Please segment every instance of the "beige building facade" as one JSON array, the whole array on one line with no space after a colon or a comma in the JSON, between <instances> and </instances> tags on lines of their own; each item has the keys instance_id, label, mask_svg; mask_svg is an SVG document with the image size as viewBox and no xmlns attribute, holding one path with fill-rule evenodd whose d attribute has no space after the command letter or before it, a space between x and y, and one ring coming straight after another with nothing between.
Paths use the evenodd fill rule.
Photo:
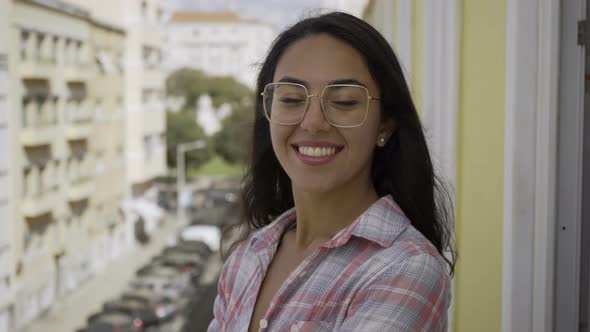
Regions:
<instances>
[{"instance_id":1,"label":"beige building facade","mask_svg":"<svg viewBox=\"0 0 590 332\"><path fill-rule=\"evenodd\" d=\"M11 151L9 93L8 65L9 41L9 26L11 11L11 3L3 0L0 4L0 188L4 188L0 191L0 295L0 332L8 332L12 324L13 299L14 295L13 290L14 280L12 264L13 241L12 234L12 208L10 192L12 187L10 179L11 173L11 163L12 155Z\"/></svg>"},{"instance_id":2,"label":"beige building facade","mask_svg":"<svg viewBox=\"0 0 590 332\"><path fill-rule=\"evenodd\" d=\"M6 197L0 196L0 219L9 221L0 225L0 293L13 295L0 301L0 332L18 330L47 310L55 302L61 300L130 247L122 204L127 190L126 181L125 57L126 35L124 28L110 21L97 19L89 8L62 1L46 0L15 0L1 2L0 6L10 6L10 11L0 7L0 103L0 183L3 188L11 188ZM2 206L8 199L7 210ZM3 96L10 96L10 104ZM5 51L1 45L10 45Z\"/></svg>"},{"instance_id":3,"label":"beige building facade","mask_svg":"<svg viewBox=\"0 0 590 332\"><path fill-rule=\"evenodd\" d=\"M90 149L94 157L93 168L94 166L95 193L91 199L91 207L94 212L93 217L95 221L90 227L88 236L91 243L93 260L93 269L97 272L102 271L110 260L117 257L128 248L130 244L127 238L124 214L122 208L126 188L124 180L126 176L125 147L125 104L124 89L125 69L124 65L125 39L125 32L122 28L93 18L91 30L91 45L96 64L96 71L89 88L89 97L95 106L95 120Z\"/></svg>"},{"instance_id":4,"label":"beige building facade","mask_svg":"<svg viewBox=\"0 0 590 332\"><path fill-rule=\"evenodd\" d=\"M118 63L124 68L125 76L123 85L125 118L125 144L126 182L124 210L127 230L131 230L134 223L140 216L149 223L148 229L162 220L162 210L156 206L153 183L156 177L166 175L166 146L165 141L166 121L164 101L165 95L165 79L162 69L162 24L166 10L166 2L158 0L104 0L90 4L93 17L123 27L126 34L123 60ZM82 5L89 5L85 0L69 0ZM129 237L128 242L133 244L133 240Z\"/></svg>"}]
</instances>

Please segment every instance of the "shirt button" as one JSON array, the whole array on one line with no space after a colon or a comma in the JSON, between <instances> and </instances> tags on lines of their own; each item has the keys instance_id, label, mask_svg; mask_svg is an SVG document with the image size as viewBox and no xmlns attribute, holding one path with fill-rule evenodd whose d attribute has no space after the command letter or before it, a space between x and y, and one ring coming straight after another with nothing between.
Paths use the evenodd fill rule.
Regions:
<instances>
[{"instance_id":1,"label":"shirt button","mask_svg":"<svg viewBox=\"0 0 590 332\"><path fill-rule=\"evenodd\" d=\"M261 319L259 323L261 329L267 328L268 324L267 320L263 319Z\"/></svg>"},{"instance_id":2,"label":"shirt button","mask_svg":"<svg viewBox=\"0 0 590 332\"><path fill-rule=\"evenodd\" d=\"M299 332L299 330L300 330L298 325L292 325L291 328L291 332Z\"/></svg>"}]
</instances>

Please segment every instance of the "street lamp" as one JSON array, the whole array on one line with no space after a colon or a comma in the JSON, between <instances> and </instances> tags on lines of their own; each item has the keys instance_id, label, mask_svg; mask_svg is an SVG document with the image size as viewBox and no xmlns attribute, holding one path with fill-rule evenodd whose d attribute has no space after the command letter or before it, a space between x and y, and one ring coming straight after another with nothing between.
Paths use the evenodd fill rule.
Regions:
<instances>
[{"instance_id":1,"label":"street lamp","mask_svg":"<svg viewBox=\"0 0 590 332\"><path fill-rule=\"evenodd\" d=\"M205 142L202 140L196 140L196 141L178 144L176 148L177 158L176 157L177 175L177 215L179 221L184 222L184 211L181 205L181 196L182 190L185 185L185 153L192 150L200 149L205 147Z\"/></svg>"}]
</instances>

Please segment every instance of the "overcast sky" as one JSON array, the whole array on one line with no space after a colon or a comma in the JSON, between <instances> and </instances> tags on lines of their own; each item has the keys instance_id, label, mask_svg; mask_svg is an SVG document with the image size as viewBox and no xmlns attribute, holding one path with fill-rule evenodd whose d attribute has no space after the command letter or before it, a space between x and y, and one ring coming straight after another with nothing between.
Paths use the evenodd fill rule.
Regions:
<instances>
[{"instance_id":1,"label":"overcast sky","mask_svg":"<svg viewBox=\"0 0 590 332\"><path fill-rule=\"evenodd\" d=\"M230 9L236 11L242 16L248 18L254 18L272 25L277 29L280 30L294 23L300 18L311 13L315 9L319 8L322 0L221 0L170 0L173 8L183 10L197 10L204 11Z\"/></svg>"}]
</instances>

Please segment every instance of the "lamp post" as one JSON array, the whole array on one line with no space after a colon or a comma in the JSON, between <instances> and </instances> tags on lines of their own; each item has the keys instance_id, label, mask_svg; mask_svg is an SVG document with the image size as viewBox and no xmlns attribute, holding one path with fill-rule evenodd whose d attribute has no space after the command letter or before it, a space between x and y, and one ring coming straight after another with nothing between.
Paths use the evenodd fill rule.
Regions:
<instances>
[{"instance_id":1,"label":"lamp post","mask_svg":"<svg viewBox=\"0 0 590 332\"><path fill-rule=\"evenodd\" d=\"M181 206L181 193L184 188L185 184L185 153L192 150L200 149L205 147L205 142L202 140L196 140L196 141L178 144L176 148L177 158L176 157L177 175L177 215L178 219L181 223L185 223L184 210Z\"/></svg>"}]
</instances>

